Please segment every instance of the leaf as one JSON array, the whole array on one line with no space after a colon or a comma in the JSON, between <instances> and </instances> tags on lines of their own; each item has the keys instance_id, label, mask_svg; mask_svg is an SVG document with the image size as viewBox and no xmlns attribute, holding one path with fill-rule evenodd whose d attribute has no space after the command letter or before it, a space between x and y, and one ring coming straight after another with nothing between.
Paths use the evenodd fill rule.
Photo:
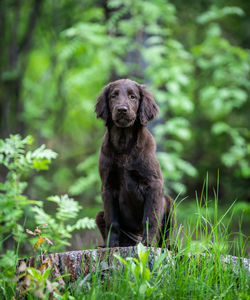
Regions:
<instances>
[{"instance_id":1,"label":"leaf","mask_svg":"<svg viewBox=\"0 0 250 300\"><path fill-rule=\"evenodd\" d=\"M188 162L181 159L177 159L176 164L178 168L182 171L183 171L184 174L186 174L191 177L196 177L198 173L196 169L196 168L193 167L191 163Z\"/></svg>"},{"instance_id":2,"label":"leaf","mask_svg":"<svg viewBox=\"0 0 250 300\"><path fill-rule=\"evenodd\" d=\"M128 262L123 258L122 257L115 254L114 253L114 257L121 262L126 266L128 266Z\"/></svg>"},{"instance_id":3,"label":"leaf","mask_svg":"<svg viewBox=\"0 0 250 300\"><path fill-rule=\"evenodd\" d=\"M40 236L38 241L36 242L34 246L34 250L37 250L38 246L42 244L43 242L44 244L44 239Z\"/></svg>"},{"instance_id":4,"label":"leaf","mask_svg":"<svg viewBox=\"0 0 250 300\"><path fill-rule=\"evenodd\" d=\"M146 250L143 244L141 243L139 243L138 246L137 245L139 259L143 266L144 267L145 267L148 260L148 258L150 250Z\"/></svg>"},{"instance_id":5,"label":"leaf","mask_svg":"<svg viewBox=\"0 0 250 300\"><path fill-rule=\"evenodd\" d=\"M34 159L33 162L33 168L39 171L42 170L47 170L49 169L48 165L50 164L50 160L40 160Z\"/></svg>"},{"instance_id":6,"label":"leaf","mask_svg":"<svg viewBox=\"0 0 250 300\"><path fill-rule=\"evenodd\" d=\"M43 237L46 242L51 245L54 245L53 242L46 237Z\"/></svg>"},{"instance_id":7,"label":"leaf","mask_svg":"<svg viewBox=\"0 0 250 300\"><path fill-rule=\"evenodd\" d=\"M224 133L226 133L230 131L231 127L227 124L223 122L217 122L214 124L213 125L211 129L212 133L216 134L217 135Z\"/></svg>"},{"instance_id":8,"label":"leaf","mask_svg":"<svg viewBox=\"0 0 250 300\"><path fill-rule=\"evenodd\" d=\"M67 195L62 195L60 198L60 203L59 201L58 206L56 216L58 220L62 220L65 221L71 219L73 219L77 217L78 213L82 208L77 201L76 202L73 198L69 198L69 196Z\"/></svg>"},{"instance_id":9,"label":"leaf","mask_svg":"<svg viewBox=\"0 0 250 300\"><path fill-rule=\"evenodd\" d=\"M42 272L43 276L43 279L48 279L49 276L51 272L51 270L52 269L48 268L46 270Z\"/></svg>"},{"instance_id":10,"label":"leaf","mask_svg":"<svg viewBox=\"0 0 250 300\"><path fill-rule=\"evenodd\" d=\"M27 137L23 139L23 143L28 145L32 145L34 141L34 140L33 136L29 135Z\"/></svg>"},{"instance_id":11,"label":"leaf","mask_svg":"<svg viewBox=\"0 0 250 300\"><path fill-rule=\"evenodd\" d=\"M46 159L50 161L51 159L55 159L57 157L57 153L49 149L46 149L46 147L44 144L42 145L38 148L32 152L32 158L37 159L37 160L40 159Z\"/></svg>"},{"instance_id":12,"label":"leaf","mask_svg":"<svg viewBox=\"0 0 250 300\"><path fill-rule=\"evenodd\" d=\"M42 228L47 227L49 225L47 224L42 224L44 225L40 225L37 227Z\"/></svg>"},{"instance_id":13,"label":"leaf","mask_svg":"<svg viewBox=\"0 0 250 300\"><path fill-rule=\"evenodd\" d=\"M133 266L133 273L135 277L135 278L138 282L140 277L141 271L140 265L137 265Z\"/></svg>"},{"instance_id":14,"label":"leaf","mask_svg":"<svg viewBox=\"0 0 250 300\"><path fill-rule=\"evenodd\" d=\"M40 224L45 222L49 224L49 225L53 227L55 223L55 221L53 217L49 215L41 208L37 206L33 206L31 209L35 214L35 219L37 224Z\"/></svg>"},{"instance_id":15,"label":"leaf","mask_svg":"<svg viewBox=\"0 0 250 300\"><path fill-rule=\"evenodd\" d=\"M152 268L152 273L154 273L161 265L164 260L168 261L167 253L161 253L159 257L158 256L157 260L154 261L153 270Z\"/></svg>"},{"instance_id":16,"label":"leaf","mask_svg":"<svg viewBox=\"0 0 250 300\"><path fill-rule=\"evenodd\" d=\"M145 295L147 288L148 288L147 283L144 282L140 285L139 290L139 294L141 295Z\"/></svg>"},{"instance_id":17,"label":"leaf","mask_svg":"<svg viewBox=\"0 0 250 300\"><path fill-rule=\"evenodd\" d=\"M32 267L28 267L27 270L27 271L35 280L39 282L42 281L42 276L39 270L36 269Z\"/></svg>"},{"instance_id":18,"label":"leaf","mask_svg":"<svg viewBox=\"0 0 250 300\"><path fill-rule=\"evenodd\" d=\"M144 272L145 272L145 277L147 281L149 281L151 276L151 275L150 271L147 267Z\"/></svg>"},{"instance_id":19,"label":"leaf","mask_svg":"<svg viewBox=\"0 0 250 300\"><path fill-rule=\"evenodd\" d=\"M87 217L85 217L83 218L78 220L74 227L74 229L94 229L96 226L95 220Z\"/></svg>"},{"instance_id":20,"label":"leaf","mask_svg":"<svg viewBox=\"0 0 250 300\"><path fill-rule=\"evenodd\" d=\"M26 229L26 232L31 235L36 236L36 234L28 229Z\"/></svg>"},{"instance_id":21,"label":"leaf","mask_svg":"<svg viewBox=\"0 0 250 300\"><path fill-rule=\"evenodd\" d=\"M55 278L54 278L52 282L55 282L60 279L66 277L70 277L71 276L70 272L69 274L64 274Z\"/></svg>"},{"instance_id":22,"label":"leaf","mask_svg":"<svg viewBox=\"0 0 250 300\"><path fill-rule=\"evenodd\" d=\"M238 7L228 6L221 8L214 6L212 6L212 8L198 17L197 20L198 23L203 24L217 20L222 18L228 15L235 15L242 16L244 15L244 11L240 8Z\"/></svg>"},{"instance_id":23,"label":"leaf","mask_svg":"<svg viewBox=\"0 0 250 300\"><path fill-rule=\"evenodd\" d=\"M54 202L58 204L59 204L61 200L60 196L56 195L55 196L51 196L46 199L53 202Z\"/></svg>"},{"instance_id":24,"label":"leaf","mask_svg":"<svg viewBox=\"0 0 250 300\"><path fill-rule=\"evenodd\" d=\"M148 287L146 291L146 296L148 297L157 289L154 287ZM159 295L162 296L162 294Z\"/></svg>"}]
</instances>

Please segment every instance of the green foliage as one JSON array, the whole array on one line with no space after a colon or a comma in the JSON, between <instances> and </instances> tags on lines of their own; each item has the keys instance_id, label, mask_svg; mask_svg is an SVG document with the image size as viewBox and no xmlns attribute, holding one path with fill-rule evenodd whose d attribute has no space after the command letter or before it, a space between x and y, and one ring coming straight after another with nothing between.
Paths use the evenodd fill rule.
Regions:
<instances>
[{"instance_id":1,"label":"green foliage","mask_svg":"<svg viewBox=\"0 0 250 300\"><path fill-rule=\"evenodd\" d=\"M33 205L41 206L43 202L29 199L24 193L24 192L27 187L27 182L23 181L23 177L31 170L36 170L47 169L52 159L56 157L56 153L42 146L34 151L26 151L26 146L33 144L33 138L29 136L23 139L18 135L13 135L4 140L0 140L0 165L7 171L6 180L0 183L0 217L1 221L0 230L0 282L4 289L4 293L15 288L8 285L7 282L11 280L15 271L15 267L17 262L17 254L14 245L19 246L21 241L25 239L26 235L24 231L23 221L28 215L27 209ZM5 246L12 243L11 249L9 249Z\"/></svg>"},{"instance_id":2,"label":"green foliage","mask_svg":"<svg viewBox=\"0 0 250 300\"><path fill-rule=\"evenodd\" d=\"M13 135L4 140L0 139L0 164L4 169L6 173L6 180L0 183L0 217L1 221L0 228L0 284L2 288L0 295L15 294L15 284L8 283L14 277L17 260L18 251L20 247L24 247L27 236L24 229L27 223L39 225L35 231L38 233L39 239L36 243L34 249L36 250L38 246L42 244L44 240L57 251L62 251L65 245L70 245L67 240L73 237L71 233L75 230L90 228L94 228L95 224L94 220L89 218L79 218L78 214L81 208L78 202L66 195L49 197L48 201L56 203L57 207L56 215L46 213L42 206L44 202L36 200L31 200L25 195L25 191L28 187L28 175L32 170L39 171L47 169L52 160L56 158L57 154L43 145L35 150L29 150L26 148L33 143L33 138L29 136L23 139L18 135ZM43 278L44 274L40 274L39 279L36 278L37 272L30 270L31 274L34 278L32 285L33 290L44 290L44 285L47 284L47 276L42 283L40 277ZM48 224L48 234L45 229L46 237L41 235L41 228L45 227L44 223ZM31 230L25 230L30 234L37 236ZM27 254L28 247L26 245L26 256ZM51 237L48 240L47 236ZM55 245L51 242L52 239Z\"/></svg>"},{"instance_id":3,"label":"green foliage","mask_svg":"<svg viewBox=\"0 0 250 300\"><path fill-rule=\"evenodd\" d=\"M0 216L1 220L0 233L0 250L2 247L2 243L11 236L17 241L24 237L23 228L19 221L24 217L26 208L33 204L39 206L43 205L41 201L31 200L24 195L24 191L27 187L27 182L22 181L22 176L30 170L34 169L37 170L46 170L52 159L53 159L58 155L51 150L46 149L44 145L33 151L25 151L25 147L32 144L33 140L31 136L29 136L23 139L18 135L13 135L5 140L0 140L0 164L4 166L7 170L6 181L0 184Z\"/></svg>"},{"instance_id":4,"label":"green foliage","mask_svg":"<svg viewBox=\"0 0 250 300\"><path fill-rule=\"evenodd\" d=\"M52 196L48 198L48 201L54 202L57 206L55 215L51 215L45 212L43 208L36 206L32 207L32 211L34 212L34 217L37 224L41 224L44 223L48 224L48 228L46 232L46 236L53 240L54 245L50 251L62 251L65 245L69 246L71 245L68 240L72 237L71 233L75 230L86 229L91 229L95 228L95 221L87 217L80 219L78 217L78 213L82 208L77 201L73 199L68 197L68 195L64 195L62 196Z\"/></svg>"},{"instance_id":5,"label":"green foliage","mask_svg":"<svg viewBox=\"0 0 250 300\"><path fill-rule=\"evenodd\" d=\"M249 51L231 44L222 34L222 29L219 23L209 23L213 21L217 21L231 14L244 14L240 8L230 7L219 8L213 7L196 19L205 26L200 29L204 36L203 41L193 45L190 50L184 48L180 42L174 39L175 35L170 30L169 20L177 20L167 13L164 18L159 10L158 18L163 26L161 31L147 39L148 45L142 52L148 64L145 75L152 83L152 89L161 106L162 121L154 129L157 141L165 152L160 152L158 156L162 166L164 174L170 181L168 185L178 193L185 193L186 189L185 185L181 184L182 178L189 177L198 178L204 176L204 171L213 170L209 165L212 161L207 159L206 153L210 154L217 163L215 167L225 170L225 167L234 169L235 177L248 178L249 168L249 159L248 146L249 130L247 130L247 117L239 122L237 117L240 109L245 107L249 92L249 66L250 58ZM204 161L205 167L194 160L193 156L200 157ZM225 143L220 135L228 135L229 137ZM211 127L211 142L207 139ZM172 14L174 17L176 11L172 10ZM167 39L165 37L168 28Z\"/></svg>"},{"instance_id":6,"label":"green foliage","mask_svg":"<svg viewBox=\"0 0 250 300\"><path fill-rule=\"evenodd\" d=\"M202 75L201 77L202 85L196 88L199 94L199 102L200 110L204 119L210 124L212 134L218 137L215 141L216 147L220 146L220 152L216 151L216 155L227 168L233 168L234 176L237 177L247 178L249 174L249 154L247 149L248 145L249 131L247 128L247 119L243 119L239 121L238 117L240 109L244 109L248 100L249 88L249 64L250 58L249 51L233 45L223 37L221 26L217 23L210 23L211 19L207 17L209 13L205 13L197 20L203 24L208 24L205 32L204 41L199 45L193 47L192 51L196 60L198 68ZM213 21L218 21L227 14L243 13L239 8L225 7L220 10L216 9L217 14L213 15ZM221 140L225 141L225 136L228 140L223 144L217 142ZM208 148L214 153L214 145ZM211 11L215 12L215 9Z\"/></svg>"},{"instance_id":7,"label":"green foliage","mask_svg":"<svg viewBox=\"0 0 250 300\"><path fill-rule=\"evenodd\" d=\"M97 202L101 203L101 198L100 194L101 186L100 178L98 172L98 156L99 152L94 153L96 154L91 155L85 160L78 165L76 169L78 174L82 174L85 176L79 176L75 183L70 187L69 192L70 194L75 195L80 195L83 193L89 198L95 198Z\"/></svg>"},{"instance_id":8,"label":"green foliage","mask_svg":"<svg viewBox=\"0 0 250 300\"><path fill-rule=\"evenodd\" d=\"M11 236L18 242L27 235L24 234L24 227L20 224L20 220L26 215L27 216L32 212L36 224L40 225L45 223L49 225L50 237L54 242L57 250L62 249L61 245L69 245L69 243L65 240L71 238L71 232L77 229L94 228L95 224L93 220L86 217L82 219L78 219L78 213L82 208L79 203L66 195L60 196L50 196L47 200L57 204L56 215L46 213L43 207L43 202L29 199L23 193L27 186L27 182L21 180L24 173L32 169L39 171L48 169L48 164L50 164L52 159L56 158L57 154L50 149L46 149L44 145L32 151L28 151L24 148L33 142L33 138L29 136L23 139L18 135L13 135L5 140L0 140L0 163L4 165L8 171L5 182L1 184L0 202L1 220L0 235L1 244ZM69 221L74 221L74 224L70 224Z\"/></svg>"},{"instance_id":9,"label":"green foliage","mask_svg":"<svg viewBox=\"0 0 250 300\"><path fill-rule=\"evenodd\" d=\"M83 136L86 142L84 146L82 176L77 175L75 182L70 184L70 192L74 195L82 195L91 201L98 198L99 187L97 169L97 157L100 137L102 132L95 120L93 109L96 97L104 84L115 69L116 77L127 76L137 79L142 77L147 82L161 108L160 120L153 129L159 150L158 157L161 164L164 176L167 180L167 190L174 190L178 195L192 192L208 170L212 177L211 184L215 182L218 167L233 184L234 180L231 175L244 181L249 175L249 155L248 146L249 130L246 130L248 119L242 115L247 104L249 87L249 51L234 45L223 34L223 20L232 15L243 16L242 9L235 7L221 7L213 6L193 20L197 29L190 45L185 45L178 36L178 13L172 3L159 1L138 1L108 1L108 7L111 11L108 19L103 23L103 11L98 7L98 20L89 18L87 22L78 23L62 32L62 45L67 41L59 55L64 62L70 60L76 62L68 75L67 85L69 93L63 95L68 99L76 98L70 91L77 92L80 103L67 126L69 136L73 132L72 138L77 137L77 130L87 129ZM84 114L84 121L73 128L74 123L81 119ZM139 56L139 61L129 56ZM88 87L83 84L88 79ZM102 57L110 57L103 61ZM244 118L237 118L240 114ZM226 195L230 198L230 192ZM92 137L97 137L97 141Z\"/></svg>"},{"instance_id":10,"label":"green foliage","mask_svg":"<svg viewBox=\"0 0 250 300\"><path fill-rule=\"evenodd\" d=\"M237 15L242 16L244 15L244 11L240 8L231 6L232 7L225 7L221 8L214 6L212 6L210 10L208 12L204 13L200 16L197 19L198 23L203 24L205 24L209 22L217 21L217 20L229 15Z\"/></svg>"},{"instance_id":11,"label":"green foliage","mask_svg":"<svg viewBox=\"0 0 250 300\"><path fill-rule=\"evenodd\" d=\"M68 274L63 275L53 280L50 279L52 270L47 260L44 260L40 268L41 269L37 269L32 267L27 267L24 261L18 268L19 276L17 279L20 280L18 287L18 296L25 297L29 299L45 299L49 298L58 299L72 299L69 294L69 292L63 293L62 288L59 284L58 280L59 280L70 275Z\"/></svg>"},{"instance_id":12,"label":"green foliage","mask_svg":"<svg viewBox=\"0 0 250 300\"><path fill-rule=\"evenodd\" d=\"M150 270L147 266L150 249L146 250L144 246L140 242L137 247L138 247L138 256L139 260L130 257L125 260L120 256L115 255L115 258L122 262L125 267L124 273L124 277L127 278L132 275L132 277L129 283L129 287L132 293L136 297L149 297L156 290L156 286L154 286L150 283L150 279L151 275Z\"/></svg>"}]
</instances>

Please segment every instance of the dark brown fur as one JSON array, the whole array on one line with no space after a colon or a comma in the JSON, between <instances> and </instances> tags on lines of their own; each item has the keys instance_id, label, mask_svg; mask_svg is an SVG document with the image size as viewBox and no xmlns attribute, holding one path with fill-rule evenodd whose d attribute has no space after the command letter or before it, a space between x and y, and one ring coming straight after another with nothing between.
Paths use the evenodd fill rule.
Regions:
<instances>
[{"instance_id":1,"label":"dark brown fur","mask_svg":"<svg viewBox=\"0 0 250 300\"><path fill-rule=\"evenodd\" d=\"M172 198L163 195L163 181L160 167L155 154L156 147L154 139L146 127L147 122L153 119L158 112L158 107L153 98L152 94L142 85L128 79L122 79L108 84L98 98L95 109L97 116L104 120L107 128L101 148L99 160L99 170L102 182L102 196L104 208L104 212L99 212L96 217L96 222L106 245L111 247L135 245L140 239L145 246L154 243L162 244L168 240L170 223L174 222L172 211L173 207Z\"/></svg>"}]
</instances>

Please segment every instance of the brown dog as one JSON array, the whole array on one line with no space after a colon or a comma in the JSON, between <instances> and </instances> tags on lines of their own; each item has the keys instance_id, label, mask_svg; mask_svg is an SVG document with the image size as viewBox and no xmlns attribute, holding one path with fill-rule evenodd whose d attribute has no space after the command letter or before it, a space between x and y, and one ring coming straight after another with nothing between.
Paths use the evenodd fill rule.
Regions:
<instances>
[{"instance_id":1,"label":"brown dog","mask_svg":"<svg viewBox=\"0 0 250 300\"><path fill-rule=\"evenodd\" d=\"M99 170L102 182L102 196L104 207L104 211L97 213L96 222L104 240L105 245L112 247L119 246L131 246L140 241L146 245L156 244L160 245L164 244L168 245L170 225L174 225L172 198L163 195L163 181L160 167L155 154L156 147L154 139L146 127L147 122L153 119L158 112L158 107L153 98L152 94L142 85L128 79L122 79L109 83L98 97L95 109L97 117L104 119L107 129L101 148L99 160Z\"/></svg>"}]
</instances>

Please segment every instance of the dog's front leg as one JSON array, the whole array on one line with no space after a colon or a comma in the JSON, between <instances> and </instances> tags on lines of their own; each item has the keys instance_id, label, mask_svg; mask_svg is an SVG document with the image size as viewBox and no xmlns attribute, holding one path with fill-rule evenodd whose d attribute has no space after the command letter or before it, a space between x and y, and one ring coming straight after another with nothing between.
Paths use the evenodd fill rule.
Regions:
<instances>
[{"instance_id":1,"label":"dog's front leg","mask_svg":"<svg viewBox=\"0 0 250 300\"><path fill-rule=\"evenodd\" d=\"M118 192L115 191L110 188L103 188L102 195L103 202L104 206L104 215L106 227L106 237L105 244L109 247L115 247L119 246L120 227L119 222L119 205Z\"/></svg>"},{"instance_id":2,"label":"dog's front leg","mask_svg":"<svg viewBox=\"0 0 250 300\"><path fill-rule=\"evenodd\" d=\"M160 225L161 227L162 211L162 196L163 198L162 185L160 181L158 182L160 183L155 182L147 189L144 198L145 199L144 203L143 226L142 244L149 246L153 243L156 243L156 236L159 231Z\"/></svg>"}]
</instances>

